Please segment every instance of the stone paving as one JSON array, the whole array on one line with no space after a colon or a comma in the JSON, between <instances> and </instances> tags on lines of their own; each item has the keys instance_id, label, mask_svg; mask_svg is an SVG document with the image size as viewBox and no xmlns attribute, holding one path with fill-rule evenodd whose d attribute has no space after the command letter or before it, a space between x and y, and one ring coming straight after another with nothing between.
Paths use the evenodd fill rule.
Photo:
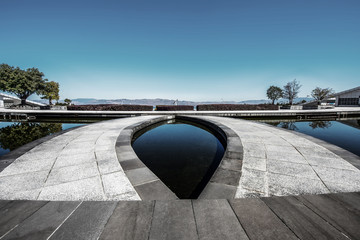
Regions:
<instances>
[{"instance_id":1,"label":"stone paving","mask_svg":"<svg viewBox=\"0 0 360 240\"><path fill-rule=\"evenodd\" d=\"M141 116L143 117L125 118L102 122L85 126L65 133L41 144L19 157L9 166L0 173L0 199L55 200L62 201L115 200L141 200L140 196L119 163L115 148L116 140L123 129L130 125L156 118L156 116ZM348 162L320 145L287 131L254 122L236 119L217 117L202 117L197 118L223 124L230 128L240 137L243 147L243 159L240 179L236 193L235 198L276 196L360 191L360 171Z\"/></svg>"},{"instance_id":2,"label":"stone paving","mask_svg":"<svg viewBox=\"0 0 360 240\"><path fill-rule=\"evenodd\" d=\"M136 118L128 118L101 122L85 126L63 134L39 145L29 151L18 158L9 166L0 173L0 199L54 200L116 200L140 200L139 196L125 175L118 161L115 150L115 146L116 140L123 128L134 123L151 119L155 117L140 117Z\"/></svg>"},{"instance_id":3,"label":"stone paving","mask_svg":"<svg viewBox=\"0 0 360 240\"><path fill-rule=\"evenodd\" d=\"M217 121L233 129L240 136L244 150L242 170L242 174L236 194L236 198L250 197L255 196L275 196L328 193L343 192L353 192L360 191L360 171L355 167L337 155L317 144L304 138L287 131L266 125L244 120L225 118L221 119L214 117L205 117Z\"/></svg>"}]
</instances>

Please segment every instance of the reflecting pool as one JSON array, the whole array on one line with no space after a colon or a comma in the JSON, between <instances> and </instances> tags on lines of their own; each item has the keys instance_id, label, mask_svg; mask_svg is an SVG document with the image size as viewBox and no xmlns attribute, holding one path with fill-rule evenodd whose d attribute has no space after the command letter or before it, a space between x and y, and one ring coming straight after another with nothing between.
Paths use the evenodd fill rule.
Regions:
<instances>
[{"instance_id":1,"label":"reflecting pool","mask_svg":"<svg viewBox=\"0 0 360 240\"><path fill-rule=\"evenodd\" d=\"M138 156L150 170L152 170L180 199L189 198L193 199L197 198L208 182L213 174L222 158L225 148L225 143L222 143L223 139L214 135L217 134L206 127L189 122L180 120L173 120L170 122L164 122L160 124L151 126L134 135L132 146Z\"/></svg>"}]
</instances>

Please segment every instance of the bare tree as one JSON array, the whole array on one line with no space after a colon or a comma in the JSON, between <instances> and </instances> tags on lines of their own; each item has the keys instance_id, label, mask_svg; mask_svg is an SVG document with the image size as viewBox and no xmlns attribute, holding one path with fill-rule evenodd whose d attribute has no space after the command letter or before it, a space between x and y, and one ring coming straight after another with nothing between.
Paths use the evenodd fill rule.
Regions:
<instances>
[{"instance_id":1,"label":"bare tree","mask_svg":"<svg viewBox=\"0 0 360 240\"><path fill-rule=\"evenodd\" d=\"M289 104L291 105L293 104L293 100L298 96L299 90L301 87L300 83L295 79L292 81L287 83L284 87L283 92L283 96L284 98L289 100Z\"/></svg>"},{"instance_id":2,"label":"bare tree","mask_svg":"<svg viewBox=\"0 0 360 240\"><path fill-rule=\"evenodd\" d=\"M323 100L331 96L335 92L330 88L323 88L316 87L313 91L312 89L311 95L314 99L318 101L319 104L322 100Z\"/></svg>"}]
</instances>

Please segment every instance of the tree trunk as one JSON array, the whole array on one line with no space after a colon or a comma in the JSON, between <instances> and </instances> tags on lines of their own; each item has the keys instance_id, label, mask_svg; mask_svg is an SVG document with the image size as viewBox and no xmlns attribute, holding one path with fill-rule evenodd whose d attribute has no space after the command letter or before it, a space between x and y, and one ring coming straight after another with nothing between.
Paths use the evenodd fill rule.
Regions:
<instances>
[{"instance_id":1,"label":"tree trunk","mask_svg":"<svg viewBox=\"0 0 360 240\"><path fill-rule=\"evenodd\" d=\"M49 98L49 103L50 107L52 104L52 100L53 99Z\"/></svg>"},{"instance_id":2,"label":"tree trunk","mask_svg":"<svg viewBox=\"0 0 360 240\"><path fill-rule=\"evenodd\" d=\"M274 105L275 99L272 100L272 105Z\"/></svg>"},{"instance_id":3,"label":"tree trunk","mask_svg":"<svg viewBox=\"0 0 360 240\"><path fill-rule=\"evenodd\" d=\"M26 105L26 99L21 99L21 105Z\"/></svg>"}]
</instances>

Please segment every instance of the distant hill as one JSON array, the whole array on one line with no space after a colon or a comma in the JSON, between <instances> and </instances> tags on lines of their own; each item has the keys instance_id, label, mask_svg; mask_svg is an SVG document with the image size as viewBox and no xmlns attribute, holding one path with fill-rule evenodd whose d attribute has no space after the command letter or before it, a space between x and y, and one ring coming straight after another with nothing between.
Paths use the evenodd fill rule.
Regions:
<instances>
[{"instance_id":1,"label":"distant hill","mask_svg":"<svg viewBox=\"0 0 360 240\"><path fill-rule=\"evenodd\" d=\"M79 105L102 104L119 104L142 105L153 105L151 106L160 105L174 105L176 99L162 99L158 98L154 99L107 99L85 98L77 98L75 99L71 99L73 104ZM269 103L271 100L260 99L262 100L247 100L238 102L234 101L207 101L201 102L189 101L179 100L177 105L193 105L193 106L201 104L260 104ZM296 98L294 101L295 103L304 100L309 101L314 99L311 98ZM286 103L288 100L281 99L277 102L282 103ZM47 100L33 100L42 103L47 103ZM60 102L64 102L61 99Z\"/></svg>"}]
</instances>

